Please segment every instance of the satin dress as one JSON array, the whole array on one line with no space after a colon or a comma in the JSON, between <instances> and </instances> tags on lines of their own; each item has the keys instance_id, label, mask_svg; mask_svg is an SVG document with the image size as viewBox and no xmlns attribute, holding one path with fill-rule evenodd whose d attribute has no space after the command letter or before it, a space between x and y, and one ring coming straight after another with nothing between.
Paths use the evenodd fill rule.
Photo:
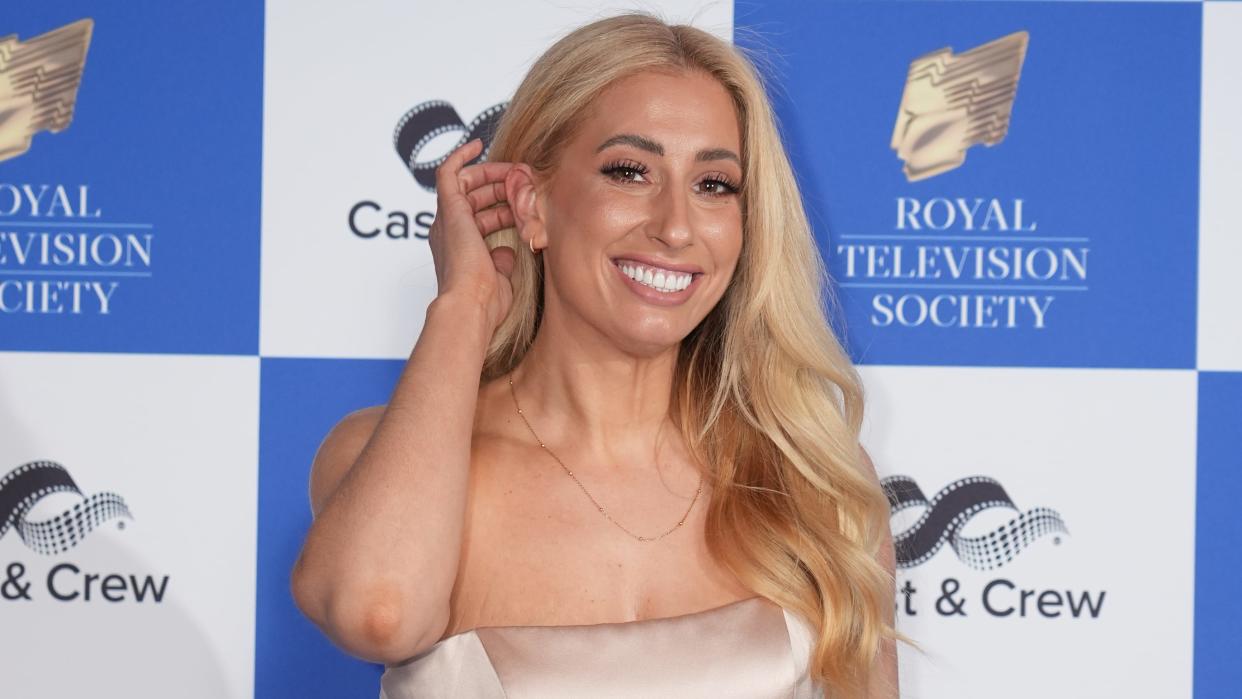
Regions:
<instances>
[{"instance_id":1,"label":"satin dress","mask_svg":"<svg viewBox=\"0 0 1242 699\"><path fill-rule=\"evenodd\" d=\"M711 609L674 617L586 625L481 627L449 636L419 654L399 664L387 667L381 678L380 699L450 698L475 699L546 699L680 697L767 699L820 699L826 696L821 685L810 680L807 667L813 643L812 629L796 615L763 597L753 597Z\"/></svg>"}]
</instances>

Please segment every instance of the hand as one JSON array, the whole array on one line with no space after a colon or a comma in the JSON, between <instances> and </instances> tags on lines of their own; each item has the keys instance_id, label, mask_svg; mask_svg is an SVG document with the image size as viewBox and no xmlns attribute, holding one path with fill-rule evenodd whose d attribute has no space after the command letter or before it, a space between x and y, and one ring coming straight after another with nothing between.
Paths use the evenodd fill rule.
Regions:
<instances>
[{"instance_id":1,"label":"hand","mask_svg":"<svg viewBox=\"0 0 1242 699\"><path fill-rule=\"evenodd\" d=\"M504 180L513 163L485 162L463 167L464 163L478 156L482 149L482 140L475 139L456 149L437 169L437 213L428 235L436 272L439 297L450 295L466 298L482 306L493 329L504 319L513 302L513 290L510 278L516 262L516 252L505 245L489 251L484 238L494 232L514 225L514 216L505 198Z\"/></svg>"}]
</instances>

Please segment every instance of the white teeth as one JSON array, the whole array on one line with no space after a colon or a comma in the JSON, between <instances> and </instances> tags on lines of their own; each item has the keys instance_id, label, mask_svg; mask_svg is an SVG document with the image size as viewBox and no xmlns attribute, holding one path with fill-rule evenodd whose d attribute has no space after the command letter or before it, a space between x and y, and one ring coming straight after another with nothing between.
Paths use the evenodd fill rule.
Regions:
<instances>
[{"instance_id":1,"label":"white teeth","mask_svg":"<svg viewBox=\"0 0 1242 699\"><path fill-rule=\"evenodd\" d=\"M619 266L626 275L638 282L664 292L671 293L685 289L693 281L693 275L687 273L667 272L663 270L654 270L650 268L627 264Z\"/></svg>"}]
</instances>

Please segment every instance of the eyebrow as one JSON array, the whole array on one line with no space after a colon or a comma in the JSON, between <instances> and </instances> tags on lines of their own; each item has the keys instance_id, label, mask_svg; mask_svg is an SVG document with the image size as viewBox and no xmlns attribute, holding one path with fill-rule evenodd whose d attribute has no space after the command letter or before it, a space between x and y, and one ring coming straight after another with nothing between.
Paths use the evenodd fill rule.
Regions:
<instances>
[{"instance_id":1,"label":"eyebrow","mask_svg":"<svg viewBox=\"0 0 1242 699\"><path fill-rule=\"evenodd\" d=\"M620 134L607 139L594 151L598 153L613 145L629 145L648 152L661 156L665 153L663 146L654 140L644 136L633 134ZM698 151L695 156L695 162L702 162L720 160L732 160L740 165L740 159L737 154L727 148L712 148Z\"/></svg>"}]
</instances>

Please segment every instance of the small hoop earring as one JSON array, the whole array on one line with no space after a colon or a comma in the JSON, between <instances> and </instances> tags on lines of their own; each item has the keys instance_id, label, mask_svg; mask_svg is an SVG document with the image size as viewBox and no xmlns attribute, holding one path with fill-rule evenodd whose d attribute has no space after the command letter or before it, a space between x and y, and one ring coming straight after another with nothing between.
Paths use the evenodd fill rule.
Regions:
<instances>
[{"instance_id":1,"label":"small hoop earring","mask_svg":"<svg viewBox=\"0 0 1242 699\"><path fill-rule=\"evenodd\" d=\"M533 244L533 238L529 240L528 239L528 243L532 254L536 254L536 251Z\"/></svg>"}]
</instances>

